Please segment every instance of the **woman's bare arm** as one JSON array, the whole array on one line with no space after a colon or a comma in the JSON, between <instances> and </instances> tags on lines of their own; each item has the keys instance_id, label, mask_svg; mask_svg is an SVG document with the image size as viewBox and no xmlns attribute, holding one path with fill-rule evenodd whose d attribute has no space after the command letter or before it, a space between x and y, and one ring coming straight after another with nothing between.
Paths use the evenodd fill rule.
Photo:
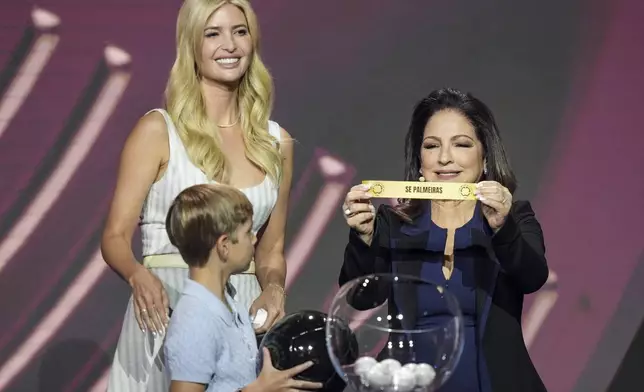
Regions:
<instances>
[{"instance_id":1,"label":"woman's bare arm","mask_svg":"<svg viewBox=\"0 0 644 392\"><path fill-rule=\"evenodd\" d=\"M149 286L147 291L154 290L152 281L141 276L149 273L135 258L132 249L132 236L137 225L143 204L151 186L160 175L161 170L167 161L169 153L167 130L163 116L156 111L143 117L136 125L126 141L122 153L115 190L105 229L102 236L101 249L104 261L134 288L135 284L134 278L139 276L142 285ZM151 302L143 306L141 310L156 306L160 312L164 302L162 298L166 293L140 293L149 297L144 301ZM154 325L147 325L151 330L155 331ZM140 322L141 329L145 327ZM156 325L158 329L163 325Z\"/></svg>"}]
</instances>

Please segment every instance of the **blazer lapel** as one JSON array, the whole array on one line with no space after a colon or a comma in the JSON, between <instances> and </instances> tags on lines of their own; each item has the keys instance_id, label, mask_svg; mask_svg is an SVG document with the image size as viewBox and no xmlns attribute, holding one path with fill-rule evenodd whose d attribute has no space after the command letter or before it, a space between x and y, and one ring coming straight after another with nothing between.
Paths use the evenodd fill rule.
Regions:
<instances>
[{"instance_id":1,"label":"blazer lapel","mask_svg":"<svg viewBox=\"0 0 644 392\"><path fill-rule=\"evenodd\" d=\"M395 256L392 262L392 272L396 274L405 275L413 277L420 277L423 262L426 257L426 253L430 232L431 222L431 217L427 214L422 214L411 223L403 223L400 228L400 234L395 237L390 239L390 245ZM402 328L413 328L416 323L416 317L418 306L417 288L412 285L401 285L393 294L396 308L406 315L402 322Z\"/></svg>"}]
</instances>

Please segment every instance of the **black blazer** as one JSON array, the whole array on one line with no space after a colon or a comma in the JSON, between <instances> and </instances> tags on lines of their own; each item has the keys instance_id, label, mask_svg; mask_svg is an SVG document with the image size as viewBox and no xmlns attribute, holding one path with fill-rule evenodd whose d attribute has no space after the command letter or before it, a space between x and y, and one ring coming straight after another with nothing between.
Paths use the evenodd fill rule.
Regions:
<instances>
[{"instance_id":1,"label":"black blazer","mask_svg":"<svg viewBox=\"0 0 644 392\"><path fill-rule=\"evenodd\" d=\"M477 334L478 346L482 350L487 376L493 392L542 392L546 389L531 361L522 335L521 320L524 295L538 291L545 283L549 273L545 256L545 248L542 230L528 201L516 201L513 205L504 226L492 236L473 228L470 233L474 245L487 255L475 266L476 286ZM387 273L392 271L392 263L396 263L396 270L402 274L419 276L430 228L429 214L421 215L410 224L403 221L394 213L391 206L381 204L376 215L373 239L370 246L366 245L354 230L350 230L349 241L345 248L344 261L339 277L339 285L358 277L375 273ZM383 303L389 294L387 288L380 288L365 298L364 307L373 307L375 303ZM417 302L415 292L410 292L405 298L402 306L416 308ZM358 308L362 306L358 303L353 303Z\"/></svg>"}]
</instances>

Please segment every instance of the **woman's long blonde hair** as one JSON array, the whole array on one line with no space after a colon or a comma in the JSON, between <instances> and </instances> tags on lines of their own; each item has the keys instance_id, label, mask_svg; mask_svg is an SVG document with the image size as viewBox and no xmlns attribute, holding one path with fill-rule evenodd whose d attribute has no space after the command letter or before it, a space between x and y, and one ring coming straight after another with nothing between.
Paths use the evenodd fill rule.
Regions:
<instances>
[{"instance_id":1,"label":"woman's long blonde hair","mask_svg":"<svg viewBox=\"0 0 644 392\"><path fill-rule=\"evenodd\" d=\"M277 184L281 177L282 160L277 141L268 131L268 123L272 109L273 87L271 75L259 56L259 34L257 18L247 0L185 0L179 12L176 37L177 52L165 92L166 108L174 124L192 162L204 172L209 179L224 182L228 182L228 172L216 126L207 116L205 101L201 91L197 62L200 58L205 26L213 13L226 4L236 5L245 15L254 49L248 69L240 81L237 93L237 100L246 154L249 160L256 165Z\"/></svg>"}]
</instances>

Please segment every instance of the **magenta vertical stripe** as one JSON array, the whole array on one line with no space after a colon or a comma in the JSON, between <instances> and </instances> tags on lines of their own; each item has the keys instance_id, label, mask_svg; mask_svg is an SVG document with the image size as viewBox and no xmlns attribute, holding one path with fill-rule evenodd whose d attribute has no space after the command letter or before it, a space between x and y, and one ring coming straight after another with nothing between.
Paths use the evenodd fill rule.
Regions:
<instances>
[{"instance_id":1,"label":"magenta vertical stripe","mask_svg":"<svg viewBox=\"0 0 644 392\"><path fill-rule=\"evenodd\" d=\"M615 311L644 244L644 211L641 206L644 199L644 156L642 149L644 138L641 128L641 106L644 87L644 50L644 28L641 24L642 4L640 0L618 0L611 2L612 16L594 66L585 84L571 95L571 105L575 110L567 121L558 153L544 182L537 209L546 234L549 262L558 275L560 297L533 345L532 356L550 392L570 392L600 340L603 331Z\"/></svg>"},{"instance_id":2,"label":"magenta vertical stripe","mask_svg":"<svg viewBox=\"0 0 644 392\"><path fill-rule=\"evenodd\" d=\"M56 255L45 274L36 276L32 279L38 284L31 287L30 296L22 295L13 301L19 305L11 308L8 307L2 310L5 316L11 316L5 318L4 323L0 323L4 331L0 340L0 349L11 342L15 336L20 332L36 313L37 308L43 303L52 290L72 265L80 250L91 240L91 236L102 223L106 214L108 200L102 200L94 215L88 215L86 226L80 227L85 230L83 234L74 236L75 241L66 253ZM19 258L23 263L19 266L25 269L34 268L28 263L29 257ZM10 274L15 282L21 280ZM24 294L15 289L14 293ZM42 318L46 313L37 315Z\"/></svg>"}]
</instances>

